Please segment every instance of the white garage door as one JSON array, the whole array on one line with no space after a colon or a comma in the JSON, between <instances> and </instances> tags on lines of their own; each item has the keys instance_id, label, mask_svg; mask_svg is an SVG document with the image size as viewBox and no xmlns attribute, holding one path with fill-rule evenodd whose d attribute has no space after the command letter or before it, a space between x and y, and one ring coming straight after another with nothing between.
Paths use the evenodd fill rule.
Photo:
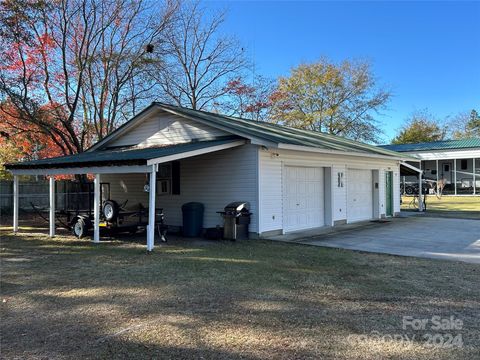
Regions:
<instances>
[{"instance_id":1,"label":"white garage door","mask_svg":"<svg viewBox=\"0 0 480 360\"><path fill-rule=\"evenodd\" d=\"M284 231L291 231L319 227L324 225L324 173L323 168L295 167L287 166L285 169L285 180L284 213L285 216Z\"/></svg>"},{"instance_id":2,"label":"white garage door","mask_svg":"<svg viewBox=\"0 0 480 360\"><path fill-rule=\"evenodd\" d=\"M372 171L368 170L348 169L347 184L347 221L352 222L373 219L373 186Z\"/></svg>"}]
</instances>

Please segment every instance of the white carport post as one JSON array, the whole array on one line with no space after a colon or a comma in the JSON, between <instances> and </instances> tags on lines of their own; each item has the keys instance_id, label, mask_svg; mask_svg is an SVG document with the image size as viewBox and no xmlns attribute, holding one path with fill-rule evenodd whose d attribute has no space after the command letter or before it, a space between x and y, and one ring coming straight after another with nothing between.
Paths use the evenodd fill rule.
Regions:
<instances>
[{"instance_id":1,"label":"white carport post","mask_svg":"<svg viewBox=\"0 0 480 360\"><path fill-rule=\"evenodd\" d=\"M149 189L149 221L147 233L147 251L152 251L154 247L155 225L155 217L156 210L155 212L156 190L156 173L157 165L153 164L150 174Z\"/></svg>"},{"instance_id":2,"label":"white carport post","mask_svg":"<svg viewBox=\"0 0 480 360\"><path fill-rule=\"evenodd\" d=\"M457 195L457 159L454 159L454 195Z\"/></svg>"},{"instance_id":3,"label":"white carport post","mask_svg":"<svg viewBox=\"0 0 480 360\"><path fill-rule=\"evenodd\" d=\"M471 159L473 160L473 167L472 165L473 173L473 195L476 195L476 170L475 166L476 164L476 160L475 158Z\"/></svg>"},{"instance_id":4,"label":"white carport post","mask_svg":"<svg viewBox=\"0 0 480 360\"><path fill-rule=\"evenodd\" d=\"M422 178L423 171L421 169L421 161L420 164L420 168L417 168L405 162L401 162L401 165L413 170L418 173L419 181L419 194L418 198L419 204L418 209L419 207L419 211L424 211L423 205Z\"/></svg>"},{"instance_id":5,"label":"white carport post","mask_svg":"<svg viewBox=\"0 0 480 360\"><path fill-rule=\"evenodd\" d=\"M419 200L418 208L421 213L423 210L423 191L422 180L422 176L423 172L419 172L419 191L418 202Z\"/></svg>"},{"instance_id":6,"label":"white carport post","mask_svg":"<svg viewBox=\"0 0 480 360\"><path fill-rule=\"evenodd\" d=\"M99 243L100 239L99 225L100 219L100 200L101 202L100 195L100 174L95 174L94 185L94 235L93 242L95 243Z\"/></svg>"},{"instance_id":7,"label":"white carport post","mask_svg":"<svg viewBox=\"0 0 480 360\"><path fill-rule=\"evenodd\" d=\"M18 176L14 174L13 187L13 232L16 234L18 231L18 223L19 203L19 183Z\"/></svg>"},{"instance_id":8,"label":"white carport post","mask_svg":"<svg viewBox=\"0 0 480 360\"><path fill-rule=\"evenodd\" d=\"M50 176L49 181L49 201L50 205L49 212L49 234L50 238L55 236L55 180L53 176Z\"/></svg>"}]
</instances>

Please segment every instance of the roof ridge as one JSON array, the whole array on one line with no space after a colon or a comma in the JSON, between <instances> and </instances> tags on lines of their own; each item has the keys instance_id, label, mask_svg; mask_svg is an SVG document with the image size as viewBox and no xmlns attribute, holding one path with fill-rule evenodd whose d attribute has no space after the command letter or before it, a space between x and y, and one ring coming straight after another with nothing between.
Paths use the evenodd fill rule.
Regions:
<instances>
[{"instance_id":1,"label":"roof ridge","mask_svg":"<svg viewBox=\"0 0 480 360\"><path fill-rule=\"evenodd\" d=\"M316 146L320 145L335 150L345 151L354 150L362 152L373 152L389 156L397 156L400 155L391 150L380 148L375 145L368 144L336 135L304 129L300 129L266 121L253 120L200 110L197 110L159 102L154 103L161 107L168 108L174 111L183 112L189 112L193 115L198 114L199 117L205 116L211 116L218 120L225 122L231 120L246 126L254 127L256 131L263 133L269 131L273 128L279 131L285 131L300 137L297 141L304 141L306 146ZM232 127L228 124L221 124ZM282 137L282 134L277 135ZM321 143L314 143L318 141Z\"/></svg>"}]
</instances>

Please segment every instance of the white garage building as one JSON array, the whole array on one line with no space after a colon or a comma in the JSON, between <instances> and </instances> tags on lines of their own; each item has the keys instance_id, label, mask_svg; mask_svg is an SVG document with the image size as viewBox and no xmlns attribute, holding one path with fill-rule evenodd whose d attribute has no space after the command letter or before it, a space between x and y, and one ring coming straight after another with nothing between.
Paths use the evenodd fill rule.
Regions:
<instances>
[{"instance_id":1,"label":"white garage building","mask_svg":"<svg viewBox=\"0 0 480 360\"><path fill-rule=\"evenodd\" d=\"M216 213L231 201L249 201L253 215L250 230L252 238L340 224L394 216L400 212L400 163L413 160L407 155L335 136L199 111L157 103L153 104L83 154L6 165L17 181L19 175L95 174L95 209L94 224L98 224L100 202L100 183L110 183L110 199L120 202L128 199L130 204L142 203L150 209L163 208L169 225L182 226L181 205L187 202L201 202L205 205L204 228L222 226L222 218ZM147 233L147 249L153 249L154 234L153 229ZM18 230L18 206L14 207L14 228ZM99 241L99 229L95 226L94 241ZM149 223L153 224L155 211L150 211ZM143 191L146 183L150 184L150 192ZM51 223L51 236L56 231Z\"/></svg>"}]
</instances>

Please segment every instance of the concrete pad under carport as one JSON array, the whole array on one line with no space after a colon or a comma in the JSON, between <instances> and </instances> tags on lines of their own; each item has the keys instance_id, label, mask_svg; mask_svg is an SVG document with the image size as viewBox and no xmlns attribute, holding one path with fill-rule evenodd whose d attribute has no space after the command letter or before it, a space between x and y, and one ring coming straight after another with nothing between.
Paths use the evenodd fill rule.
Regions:
<instances>
[{"instance_id":1,"label":"concrete pad under carport","mask_svg":"<svg viewBox=\"0 0 480 360\"><path fill-rule=\"evenodd\" d=\"M362 223L357 226L353 224L335 231L328 232L314 236L313 233L308 237L294 239L292 235L287 239L275 238L279 240L311 245L396 255L460 261L480 264L480 220L475 220L440 218L419 217L394 218L386 222L374 223Z\"/></svg>"}]
</instances>

